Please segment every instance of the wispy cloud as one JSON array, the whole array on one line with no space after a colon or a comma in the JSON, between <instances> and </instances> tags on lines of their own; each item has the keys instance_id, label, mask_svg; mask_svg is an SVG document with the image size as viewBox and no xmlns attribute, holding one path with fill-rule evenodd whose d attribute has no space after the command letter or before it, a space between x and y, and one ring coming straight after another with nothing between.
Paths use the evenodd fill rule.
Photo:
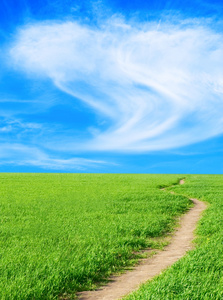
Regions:
<instances>
[{"instance_id":1,"label":"wispy cloud","mask_svg":"<svg viewBox=\"0 0 223 300\"><path fill-rule=\"evenodd\" d=\"M29 145L33 143L37 143L35 142L42 137L44 133L48 133L48 135L51 131L50 127L40 123L30 122L24 122L26 121L19 119L14 118L16 117L0 117L0 142L3 143L24 143L25 145Z\"/></svg>"},{"instance_id":2,"label":"wispy cloud","mask_svg":"<svg viewBox=\"0 0 223 300\"><path fill-rule=\"evenodd\" d=\"M223 120L222 116L223 106L223 35L215 30L203 20L174 20L173 24L167 22L129 23L120 18L113 17L96 28L74 22L45 22L32 24L18 30L14 43L10 50L10 56L17 68L38 76L50 78L57 87L63 91L86 103L105 119L109 125L106 129L96 128L91 139L81 144L71 137L70 142L63 147L67 148L98 150L139 151L159 150L183 146L223 133Z\"/></svg>"},{"instance_id":3,"label":"wispy cloud","mask_svg":"<svg viewBox=\"0 0 223 300\"><path fill-rule=\"evenodd\" d=\"M0 166L10 165L17 166L30 166L39 167L44 169L57 170L83 171L89 168L93 168L97 169L98 166L108 165L110 163L100 160L89 159L78 157L63 159L55 155L48 155L45 151L33 146L26 146L23 144L12 144L2 143L0 149Z\"/></svg>"}]
</instances>

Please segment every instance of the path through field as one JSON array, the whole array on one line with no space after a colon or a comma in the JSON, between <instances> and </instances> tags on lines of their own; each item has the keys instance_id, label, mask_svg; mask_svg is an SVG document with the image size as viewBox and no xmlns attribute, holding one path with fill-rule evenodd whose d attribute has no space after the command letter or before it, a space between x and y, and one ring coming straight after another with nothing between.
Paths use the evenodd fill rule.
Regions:
<instances>
[{"instance_id":1,"label":"path through field","mask_svg":"<svg viewBox=\"0 0 223 300\"><path fill-rule=\"evenodd\" d=\"M91 291L78 293L79 299L84 300L115 300L119 299L133 291L139 288L139 285L159 274L163 270L170 266L183 256L188 250L192 249L192 241L194 238L194 230L202 212L206 207L205 203L195 199L190 199L195 205L184 215L180 219L179 226L172 237L171 242L163 251L160 251L150 258L143 259L140 264L133 269L120 276L113 276L107 285L95 291ZM180 184L185 183L181 179Z\"/></svg>"}]
</instances>

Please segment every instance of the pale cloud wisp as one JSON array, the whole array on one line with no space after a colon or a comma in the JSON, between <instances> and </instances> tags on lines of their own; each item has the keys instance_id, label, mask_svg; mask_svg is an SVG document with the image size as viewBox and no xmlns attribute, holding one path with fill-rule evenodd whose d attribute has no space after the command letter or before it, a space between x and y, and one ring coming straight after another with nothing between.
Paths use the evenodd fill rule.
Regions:
<instances>
[{"instance_id":1,"label":"pale cloud wisp","mask_svg":"<svg viewBox=\"0 0 223 300\"><path fill-rule=\"evenodd\" d=\"M112 18L98 28L92 27L74 22L48 22L36 23L22 28L18 31L13 45L10 50L10 55L16 67L39 76L50 78L57 87L63 91L86 103L105 119L107 123L107 128L96 128L91 139L80 143L75 142L75 137L70 138L71 142L64 147L68 148L96 150L139 151L159 150L183 146L215 136L223 132L223 121L222 117L223 105L223 35L215 31L209 26L198 20L190 20L173 24L163 22L158 26L154 21L146 24L132 24L116 18Z\"/></svg>"}]
</instances>

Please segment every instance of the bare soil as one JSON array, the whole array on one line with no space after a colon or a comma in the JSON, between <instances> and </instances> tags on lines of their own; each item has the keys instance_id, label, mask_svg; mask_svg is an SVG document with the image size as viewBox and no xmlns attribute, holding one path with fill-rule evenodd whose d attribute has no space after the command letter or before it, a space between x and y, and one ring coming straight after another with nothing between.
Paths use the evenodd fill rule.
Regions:
<instances>
[{"instance_id":1,"label":"bare soil","mask_svg":"<svg viewBox=\"0 0 223 300\"><path fill-rule=\"evenodd\" d=\"M88 291L77 293L80 300L115 300L119 299L133 291L139 288L139 285L159 274L165 269L173 264L178 260L185 255L187 251L193 249L194 230L202 212L206 208L206 204L196 199L190 199L195 205L185 214L179 219L179 225L172 236L170 244L164 248L164 250L157 253L149 258L140 260L140 263L132 270L125 273L119 276L112 276L107 285L94 291ZM185 180L181 180L178 184L183 184ZM151 252L150 248L147 252Z\"/></svg>"}]
</instances>

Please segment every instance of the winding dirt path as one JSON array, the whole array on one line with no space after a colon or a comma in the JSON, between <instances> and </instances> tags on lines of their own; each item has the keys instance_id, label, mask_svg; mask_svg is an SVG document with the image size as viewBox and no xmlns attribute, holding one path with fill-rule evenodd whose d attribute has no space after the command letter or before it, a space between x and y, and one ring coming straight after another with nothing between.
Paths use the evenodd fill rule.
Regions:
<instances>
[{"instance_id":1,"label":"winding dirt path","mask_svg":"<svg viewBox=\"0 0 223 300\"><path fill-rule=\"evenodd\" d=\"M189 250L193 248L192 241L194 238L194 230L202 212L206 208L206 204L196 199L190 199L195 205L185 214L180 218L179 225L173 235L170 243L164 250L157 253L150 258L144 259L141 260L138 266L134 267L132 271L128 271L120 276L113 276L107 285L97 290L78 293L79 299L84 300L115 300L119 299L133 291L139 288L139 285L159 274L165 269L170 266L182 257ZM181 180L178 184L183 184L185 180Z\"/></svg>"}]
</instances>

